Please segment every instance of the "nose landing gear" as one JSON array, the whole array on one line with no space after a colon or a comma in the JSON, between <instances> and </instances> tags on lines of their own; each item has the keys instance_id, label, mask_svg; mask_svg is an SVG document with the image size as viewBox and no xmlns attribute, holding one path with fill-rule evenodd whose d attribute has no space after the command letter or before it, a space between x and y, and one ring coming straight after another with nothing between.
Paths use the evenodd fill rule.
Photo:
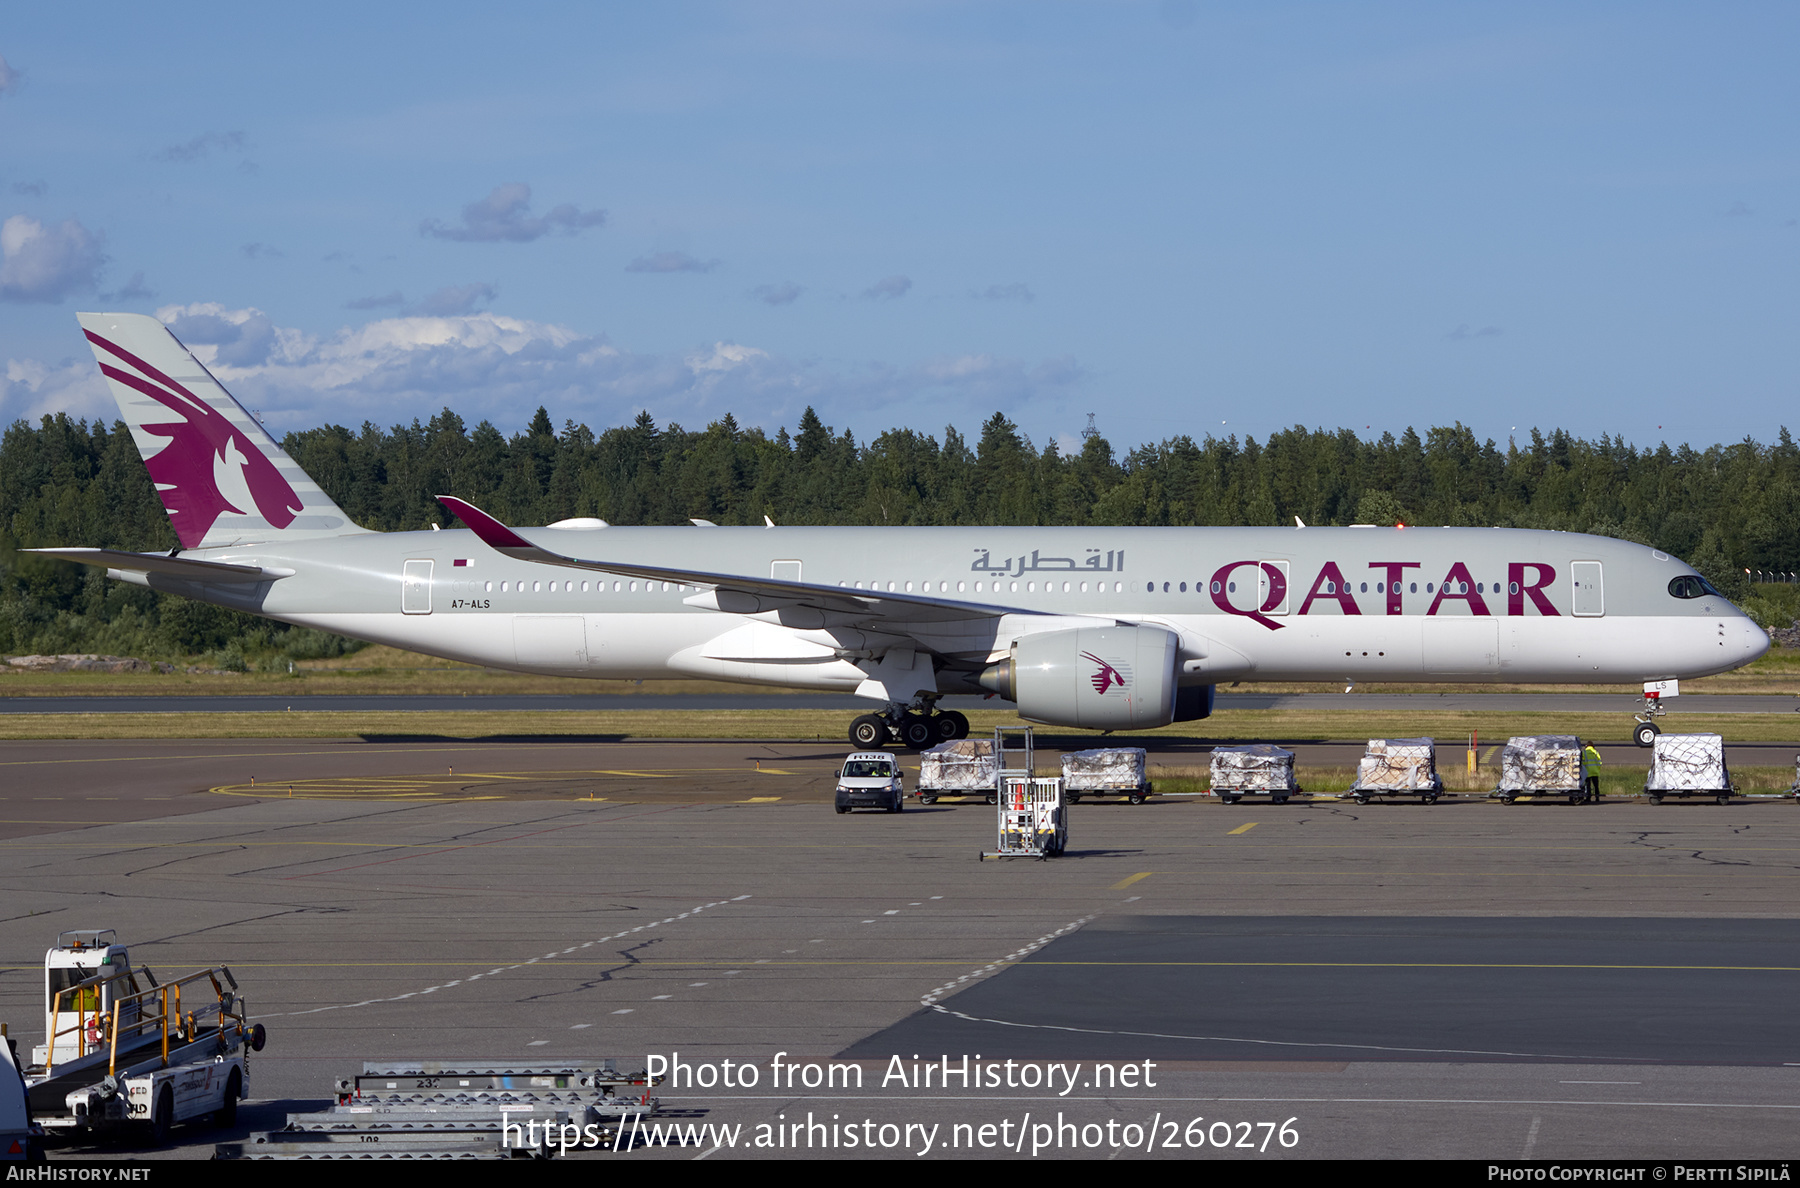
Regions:
<instances>
[{"instance_id":1,"label":"nose landing gear","mask_svg":"<svg viewBox=\"0 0 1800 1188\"><path fill-rule=\"evenodd\" d=\"M1652 692L1646 692L1641 699L1645 708L1635 715L1636 726L1633 731L1634 742L1640 747L1647 748L1652 747L1661 731L1656 720L1667 712L1658 695Z\"/></svg>"},{"instance_id":2,"label":"nose landing gear","mask_svg":"<svg viewBox=\"0 0 1800 1188\"><path fill-rule=\"evenodd\" d=\"M860 716L853 721L849 730L849 740L855 746L865 749L897 744L916 750L927 749L940 743L965 738L969 731L968 718L956 711L937 712L934 699L921 699L909 705L891 703L881 712Z\"/></svg>"}]
</instances>

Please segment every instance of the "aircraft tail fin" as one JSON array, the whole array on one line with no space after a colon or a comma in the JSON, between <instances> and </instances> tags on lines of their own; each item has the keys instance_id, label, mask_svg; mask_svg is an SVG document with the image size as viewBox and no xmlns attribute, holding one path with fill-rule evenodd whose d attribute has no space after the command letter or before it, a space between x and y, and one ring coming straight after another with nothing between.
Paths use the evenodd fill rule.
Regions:
<instances>
[{"instance_id":1,"label":"aircraft tail fin","mask_svg":"<svg viewBox=\"0 0 1800 1188\"><path fill-rule=\"evenodd\" d=\"M182 546L189 549L341 535L363 531L314 483L166 326L147 314L79 313L77 317L169 515Z\"/></svg>"}]
</instances>

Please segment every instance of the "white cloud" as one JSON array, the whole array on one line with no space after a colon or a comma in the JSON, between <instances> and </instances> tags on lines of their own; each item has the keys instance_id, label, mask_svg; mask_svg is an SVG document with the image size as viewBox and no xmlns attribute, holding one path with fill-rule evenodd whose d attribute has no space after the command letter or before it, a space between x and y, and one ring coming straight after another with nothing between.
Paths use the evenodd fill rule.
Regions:
<instances>
[{"instance_id":1,"label":"white cloud","mask_svg":"<svg viewBox=\"0 0 1800 1188\"><path fill-rule=\"evenodd\" d=\"M468 284L444 287L423 298L411 312L431 316L459 316L473 313L480 304L493 301L498 295L497 287L492 283L476 282Z\"/></svg>"},{"instance_id":2,"label":"white cloud","mask_svg":"<svg viewBox=\"0 0 1800 1188\"><path fill-rule=\"evenodd\" d=\"M667 354L636 353L563 326L508 317L489 311L439 316L393 316L319 335L279 326L260 309L200 303L164 306L155 312L239 400L279 431L334 423L404 423L448 406L472 422L487 418L511 432L541 403L558 422L569 417L598 428L627 422L645 408L660 421L702 426L730 411L744 425L791 426L809 404L834 424L886 429L900 407L913 426L935 430L947 421L967 421L971 408L1011 408L1040 397L1061 397L1086 375L1071 359L1032 363L986 354L953 356L910 365L790 358L751 344L718 341ZM62 370L29 361L11 363L3 404L8 417L67 407L116 415L104 398L92 363L84 359Z\"/></svg>"},{"instance_id":3,"label":"white cloud","mask_svg":"<svg viewBox=\"0 0 1800 1188\"><path fill-rule=\"evenodd\" d=\"M893 275L876 282L863 292L863 298L890 300L904 296L913 285L909 277L902 275Z\"/></svg>"},{"instance_id":4,"label":"white cloud","mask_svg":"<svg viewBox=\"0 0 1800 1188\"><path fill-rule=\"evenodd\" d=\"M100 249L102 239L71 218L58 226L49 226L25 215L14 215L0 225L0 301L56 303L77 292L95 289L98 275L106 260Z\"/></svg>"},{"instance_id":5,"label":"white cloud","mask_svg":"<svg viewBox=\"0 0 1800 1188\"><path fill-rule=\"evenodd\" d=\"M461 242L529 242L553 231L573 236L590 227L603 225L607 217L605 210L582 211L570 204L561 204L540 218L529 215L531 188L525 182L498 185L484 198L468 204L462 209L462 226L452 226L435 219L424 220L419 229L422 235Z\"/></svg>"},{"instance_id":6,"label":"white cloud","mask_svg":"<svg viewBox=\"0 0 1800 1188\"><path fill-rule=\"evenodd\" d=\"M989 300L1008 300L1029 303L1036 299L1033 292L1025 283L1015 282L1006 285L992 284L985 291L972 292L972 296Z\"/></svg>"},{"instance_id":7,"label":"white cloud","mask_svg":"<svg viewBox=\"0 0 1800 1188\"><path fill-rule=\"evenodd\" d=\"M642 256L628 263L624 271L631 272L665 273L678 272L708 272L718 267L722 261L716 259L702 261L686 253L677 251L665 251Z\"/></svg>"},{"instance_id":8,"label":"white cloud","mask_svg":"<svg viewBox=\"0 0 1800 1188\"><path fill-rule=\"evenodd\" d=\"M9 424L20 419L35 420L42 416L65 412L74 419L97 419L109 424L119 417L118 407L111 397L98 370L89 358L73 358L59 365L48 365L36 360L8 360L0 380L0 423Z\"/></svg>"},{"instance_id":9,"label":"white cloud","mask_svg":"<svg viewBox=\"0 0 1800 1188\"><path fill-rule=\"evenodd\" d=\"M246 137L242 130L225 132L208 132L180 144L168 146L155 155L156 160L169 163L188 163L204 159L216 152L242 154L246 149Z\"/></svg>"},{"instance_id":10,"label":"white cloud","mask_svg":"<svg viewBox=\"0 0 1800 1188\"><path fill-rule=\"evenodd\" d=\"M750 296L772 306L791 304L799 297L804 290L801 286L790 280L779 285L766 284L757 287L751 291Z\"/></svg>"}]
</instances>

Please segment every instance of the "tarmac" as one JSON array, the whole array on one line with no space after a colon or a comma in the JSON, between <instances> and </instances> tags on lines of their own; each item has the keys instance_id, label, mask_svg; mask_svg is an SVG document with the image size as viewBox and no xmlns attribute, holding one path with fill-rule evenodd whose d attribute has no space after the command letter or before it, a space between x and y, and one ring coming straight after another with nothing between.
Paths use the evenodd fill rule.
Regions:
<instances>
[{"instance_id":1,"label":"tarmac","mask_svg":"<svg viewBox=\"0 0 1800 1188\"><path fill-rule=\"evenodd\" d=\"M571 1154L587 1158L921 1156L944 1157L1227 1158L1789 1158L1800 1118L1800 1031L1787 1007L1800 989L1800 807L1790 800L1497 804L1475 797L1360 805L1332 800L1222 805L1202 797L1072 806L1069 853L1052 861L979 861L993 843L994 809L970 801L843 817L827 808L839 747L769 742L150 741L0 743L0 1015L24 1049L42 1030L42 954L62 929L110 927L162 976L227 963L268 1031L235 1132L183 1126L159 1152L118 1144L72 1152L106 1158L186 1158L329 1101L332 1083L370 1059L413 1057L686 1063L660 1097L706 1130L688 1145ZM1763 761L1792 763L1793 743ZM718 1083L728 1059L740 1083Z\"/></svg>"}]
</instances>

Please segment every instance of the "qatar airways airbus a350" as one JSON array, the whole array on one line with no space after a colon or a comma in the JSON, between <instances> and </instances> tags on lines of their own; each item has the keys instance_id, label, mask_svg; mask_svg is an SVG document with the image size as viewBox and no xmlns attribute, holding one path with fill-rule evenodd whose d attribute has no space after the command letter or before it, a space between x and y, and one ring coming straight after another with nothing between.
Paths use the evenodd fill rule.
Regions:
<instances>
[{"instance_id":1,"label":"qatar airways airbus a350","mask_svg":"<svg viewBox=\"0 0 1800 1188\"><path fill-rule=\"evenodd\" d=\"M167 555L72 547L34 551L106 568L110 577L273 619L485 666L576 677L644 679L691 677L853 693L882 706L850 727L856 745L927 745L967 733L966 718L936 706L943 694L995 692L1036 723L1103 730L1142 729L1207 717L1217 682L1243 680L1630 683L1692 678L1742 666L1768 650L1768 636L1682 561L1638 544L1563 532L1468 528L925 528L615 527L587 518L513 529L449 494L441 500L468 529L377 534L355 526L161 322L145 315L92 313L77 316L182 542ZM1656 732L1646 715L1639 742Z\"/></svg>"}]
</instances>

